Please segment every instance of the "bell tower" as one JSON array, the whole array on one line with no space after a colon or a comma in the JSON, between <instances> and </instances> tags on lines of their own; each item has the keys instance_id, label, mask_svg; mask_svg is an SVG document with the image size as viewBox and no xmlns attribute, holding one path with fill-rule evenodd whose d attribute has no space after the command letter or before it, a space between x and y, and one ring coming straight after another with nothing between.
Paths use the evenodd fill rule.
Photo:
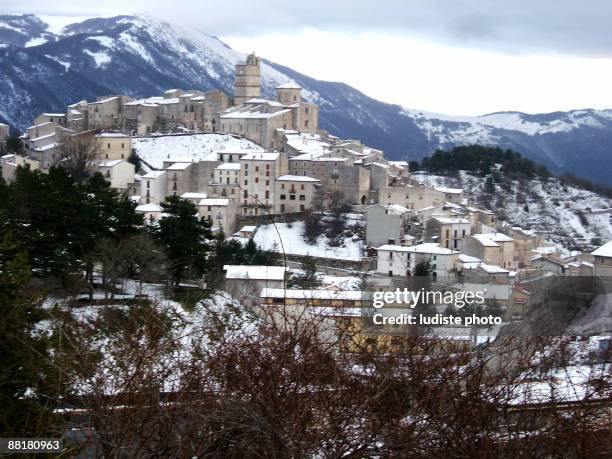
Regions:
<instances>
[{"instance_id":1,"label":"bell tower","mask_svg":"<svg viewBox=\"0 0 612 459\"><path fill-rule=\"evenodd\" d=\"M236 64L235 69L234 100L234 105L239 105L252 98L260 97L261 93L260 72L260 58L253 52L247 56L245 64Z\"/></svg>"}]
</instances>

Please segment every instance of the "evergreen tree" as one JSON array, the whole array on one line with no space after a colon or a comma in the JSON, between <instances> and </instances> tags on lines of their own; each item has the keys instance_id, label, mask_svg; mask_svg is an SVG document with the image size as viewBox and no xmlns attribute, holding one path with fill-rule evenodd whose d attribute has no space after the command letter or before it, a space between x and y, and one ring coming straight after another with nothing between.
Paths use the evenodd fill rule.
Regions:
<instances>
[{"instance_id":1,"label":"evergreen tree","mask_svg":"<svg viewBox=\"0 0 612 459\"><path fill-rule=\"evenodd\" d=\"M31 275L27 254L20 250L17 241L12 232L5 232L0 242L0 411L0 433L5 437L34 437L46 432L52 419L51 411L43 397L52 395L53 380L46 337L34 331L35 325L43 319L42 311L36 301L38 293L28 294L27 288Z\"/></svg>"},{"instance_id":2,"label":"evergreen tree","mask_svg":"<svg viewBox=\"0 0 612 459\"><path fill-rule=\"evenodd\" d=\"M186 275L201 275L205 273L207 265L207 257L210 251L209 241L212 237L209 221L198 217L196 207L190 202L175 196L167 198L161 205L166 216L159 221L152 229L153 236L165 250L168 257L174 287L178 285Z\"/></svg>"},{"instance_id":3,"label":"evergreen tree","mask_svg":"<svg viewBox=\"0 0 612 459\"><path fill-rule=\"evenodd\" d=\"M291 280L291 286L303 289L314 289L322 284L317 275L316 260L312 257L308 255L302 257L301 266L303 273L293 276Z\"/></svg>"}]
</instances>

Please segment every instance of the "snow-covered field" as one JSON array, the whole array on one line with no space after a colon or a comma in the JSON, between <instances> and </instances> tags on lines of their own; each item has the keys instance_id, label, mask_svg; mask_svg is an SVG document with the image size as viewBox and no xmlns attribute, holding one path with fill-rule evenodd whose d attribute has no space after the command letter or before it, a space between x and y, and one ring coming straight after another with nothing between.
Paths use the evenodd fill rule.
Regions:
<instances>
[{"instance_id":1,"label":"snow-covered field","mask_svg":"<svg viewBox=\"0 0 612 459\"><path fill-rule=\"evenodd\" d=\"M580 248L584 250L590 250L612 238L612 213L604 210L612 208L612 200L592 192L570 186L563 186L559 180L553 178L545 181L539 179L529 180L523 187L515 180L509 192L496 185L496 193L489 201L487 207L503 216L510 224L533 230L547 239L570 249ZM419 173L414 177L428 184L435 186L450 186L463 188L467 197L473 202L482 203L484 182L484 178L461 172L460 177L456 178ZM592 243L598 238L602 242Z\"/></svg>"},{"instance_id":2,"label":"snow-covered field","mask_svg":"<svg viewBox=\"0 0 612 459\"><path fill-rule=\"evenodd\" d=\"M246 139L237 137L227 134L205 133L207 134L170 135L134 138L132 143L137 155L141 158L150 166L156 169L162 169L164 161L170 160L178 162L193 162L201 160L214 153L221 150L236 151L249 150L258 151L263 150L260 146Z\"/></svg>"},{"instance_id":3,"label":"snow-covered field","mask_svg":"<svg viewBox=\"0 0 612 459\"><path fill-rule=\"evenodd\" d=\"M286 223L270 224L259 227L254 237L254 241L263 249L295 255L308 255L316 257L333 258L355 261L361 260L362 242L359 238L349 239L344 239L344 246L338 247L333 247L329 245L329 239L324 235L320 236L314 245L309 245L304 238L304 222L299 221L291 224L290 226Z\"/></svg>"}]
</instances>

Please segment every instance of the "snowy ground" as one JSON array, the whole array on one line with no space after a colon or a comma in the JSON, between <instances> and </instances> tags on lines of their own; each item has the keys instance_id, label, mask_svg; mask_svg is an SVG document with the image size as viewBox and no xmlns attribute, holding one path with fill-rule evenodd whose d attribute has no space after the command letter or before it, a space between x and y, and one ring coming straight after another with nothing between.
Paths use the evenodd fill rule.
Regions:
<instances>
[{"instance_id":1,"label":"snowy ground","mask_svg":"<svg viewBox=\"0 0 612 459\"><path fill-rule=\"evenodd\" d=\"M513 182L509 192L496 185L496 192L486 207L496 212L512 225L534 230L549 240L570 249L590 250L612 238L612 212L596 213L599 210L612 208L612 200L592 192L569 186L562 186L557 178L546 181L535 179L527 182L522 188L517 181ZM484 179L461 171L459 179L421 173L415 174L415 178L434 186L450 186L463 188L467 197L473 202L482 203ZM598 237L601 242L594 242Z\"/></svg>"},{"instance_id":2,"label":"snowy ground","mask_svg":"<svg viewBox=\"0 0 612 459\"><path fill-rule=\"evenodd\" d=\"M156 169L162 169L164 161L172 160L178 162L189 162L202 160L213 153L223 150L233 150L237 151L246 150L263 150L260 146L246 139L239 138L226 134L205 133L207 134L170 135L136 138L132 139L132 145L138 156L144 160L147 164Z\"/></svg>"},{"instance_id":3,"label":"snowy ground","mask_svg":"<svg viewBox=\"0 0 612 459\"><path fill-rule=\"evenodd\" d=\"M309 245L304 238L304 222L299 221L291 224L291 227L286 223L270 224L259 227L254 237L254 241L263 249L295 255L308 255L317 257L342 259L354 261L361 261L362 241L358 238L344 240L344 246L338 247L333 247L329 245L329 239L324 235L320 236L314 245Z\"/></svg>"}]
</instances>

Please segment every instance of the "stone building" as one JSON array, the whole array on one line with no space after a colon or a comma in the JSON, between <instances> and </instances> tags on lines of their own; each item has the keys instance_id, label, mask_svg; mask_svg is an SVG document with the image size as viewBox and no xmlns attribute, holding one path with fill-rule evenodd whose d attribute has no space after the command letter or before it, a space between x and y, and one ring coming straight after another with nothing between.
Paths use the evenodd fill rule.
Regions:
<instances>
[{"instance_id":1,"label":"stone building","mask_svg":"<svg viewBox=\"0 0 612 459\"><path fill-rule=\"evenodd\" d=\"M320 180L322 188L326 193L340 192L343 201L352 204L359 204L363 205L367 204L370 186L370 173L368 169L363 167L350 158L338 157L317 157L313 158L308 154L304 154L293 158L289 158L289 170L292 175L298 175L309 176Z\"/></svg>"},{"instance_id":2,"label":"stone building","mask_svg":"<svg viewBox=\"0 0 612 459\"><path fill-rule=\"evenodd\" d=\"M431 207L438 209L442 209L447 197L446 193L435 188L423 185L408 185L402 186L395 186L378 188L378 202L382 204L399 204L411 210L416 210Z\"/></svg>"},{"instance_id":3,"label":"stone building","mask_svg":"<svg viewBox=\"0 0 612 459\"><path fill-rule=\"evenodd\" d=\"M197 176L198 168L197 163L176 162L166 167L167 186L166 191L166 196L180 196L184 193L197 190L194 184L197 183Z\"/></svg>"},{"instance_id":4,"label":"stone building","mask_svg":"<svg viewBox=\"0 0 612 459\"><path fill-rule=\"evenodd\" d=\"M226 234L231 234L234 232L236 225L236 220L238 211L237 206L237 201L223 198L206 198L200 200L197 207L199 216L209 221L214 231L222 231Z\"/></svg>"},{"instance_id":5,"label":"stone building","mask_svg":"<svg viewBox=\"0 0 612 459\"><path fill-rule=\"evenodd\" d=\"M466 254L478 258L486 264L501 267L505 269L515 269L514 250L514 240L510 237L502 233L488 233L484 234L475 234L465 239L462 251Z\"/></svg>"},{"instance_id":6,"label":"stone building","mask_svg":"<svg viewBox=\"0 0 612 459\"><path fill-rule=\"evenodd\" d=\"M99 152L101 160L117 160L122 159L127 160L131 153L131 137L119 132L104 132L96 135L95 138L98 145Z\"/></svg>"},{"instance_id":7,"label":"stone building","mask_svg":"<svg viewBox=\"0 0 612 459\"><path fill-rule=\"evenodd\" d=\"M288 168L285 154L265 152L256 152L241 156L240 161L240 204L243 215L256 215L266 213L266 207L268 212L274 211L276 199L275 195L276 191L275 182L276 177L286 175Z\"/></svg>"},{"instance_id":8,"label":"stone building","mask_svg":"<svg viewBox=\"0 0 612 459\"><path fill-rule=\"evenodd\" d=\"M410 211L404 207L396 204L386 205L375 204L366 208L366 245L369 247L378 247L385 244L396 245L403 245L406 233L406 225L409 221Z\"/></svg>"},{"instance_id":9,"label":"stone building","mask_svg":"<svg viewBox=\"0 0 612 459\"><path fill-rule=\"evenodd\" d=\"M471 235L471 223L469 219L453 217L433 216L426 224L425 236L427 240L433 240L438 243L443 247L461 251L463 242L465 238Z\"/></svg>"},{"instance_id":10,"label":"stone building","mask_svg":"<svg viewBox=\"0 0 612 459\"><path fill-rule=\"evenodd\" d=\"M274 213L294 213L303 212L311 208L316 189L320 184L319 180L311 177L288 175L283 175L275 178L275 198Z\"/></svg>"},{"instance_id":11,"label":"stone building","mask_svg":"<svg viewBox=\"0 0 612 459\"><path fill-rule=\"evenodd\" d=\"M122 112L123 104L131 100L126 96L113 96L109 97L98 98L95 102L87 103L87 109L88 113L86 130L87 129L117 130L121 128L122 122Z\"/></svg>"},{"instance_id":12,"label":"stone building","mask_svg":"<svg viewBox=\"0 0 612 459\"><path fill-rule=\"evenodd\" d=\"M236 64L235 69L234 98L234 105L240 105L251 99L260 97L261 93L261 86L260 82L261 76L261 69L260 71L261 60L253 53L247 56L245 63Z\"/></svg>"},{"instance_id":13,"label":"stone building","mask_svg":"<svg viewBox=\"0 0 612 459\"><path fill-rule=\"evenodd\" d=\"M593 274L596 276L612 276L612 241L608 242L591 253L594 257L593 270Z\"/></svg>"},{"instance_id":14,"label":"stone building","mask_svg":"<svg viewBox=\"0 0 612 459\"><path fill-rule=\"evenodd\" d=\"M318 106L301 101L301 88L294 83L289 82L277 87L277 101L261 99L260 59L253 54L247 57L246 63L236 65L234 93L234 106L222 112L216 127L222 132L238 134L257 143L265 148L276 150L282 149L284 140L282 134L279 130L291 129L306 132L316 132L318 128Z\"/></svg>"}]
</instances>

